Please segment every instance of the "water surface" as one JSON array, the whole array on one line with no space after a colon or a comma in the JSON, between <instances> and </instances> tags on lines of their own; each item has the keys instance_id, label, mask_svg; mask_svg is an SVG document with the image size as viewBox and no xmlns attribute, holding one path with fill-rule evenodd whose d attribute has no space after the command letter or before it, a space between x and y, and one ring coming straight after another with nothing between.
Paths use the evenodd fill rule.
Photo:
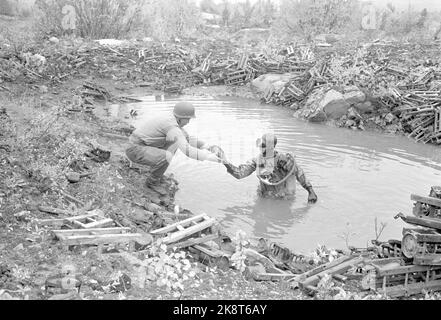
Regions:
<instances>
[{"instance_id":1,"label":"water surface","mask_svg":"<svg viewBox=\"0 0 441 320\"><path fill-rule=\"evenodd\" d=\"M282 243L299 252L310 252L320 243L330 247L345 248L345 235L350 245L364 247L375 237L375 217L379 222L388 223L379 240L402 239L401 231L406 223L392 218L399 212L410 214L412 208L411 193L427 195L432 185L441 185L441 155L439 147L420 144L406 138L374 133L355 131L304 122L293 118L290 110L247 100L234 99L224 100L194 97L182 97L171 99L145 97L143 103L129 105L128 109L111 109L115 116L127 115L131 108L139 114L132 122L136 127L144 118L165 112L170 112L177 101L186 100L194 103L197 107L197 118L185 129L208 143L220 145L234 164L244 163L258 152L254 142L264 132L274 132L279 138L278 150L293 153L316 190L319 200L315 205L307 205L307 193L298 183L295 201L263 200L255 196L258 183L255 174L239 181L228 174L223 165L190 160L179 152L172 162L167 173L173 173L181 185L176 200L180 205L197 213L204 212L219 219L230 233L240 230L257 237L266 237Z\"/></svg>"}]
</instances>

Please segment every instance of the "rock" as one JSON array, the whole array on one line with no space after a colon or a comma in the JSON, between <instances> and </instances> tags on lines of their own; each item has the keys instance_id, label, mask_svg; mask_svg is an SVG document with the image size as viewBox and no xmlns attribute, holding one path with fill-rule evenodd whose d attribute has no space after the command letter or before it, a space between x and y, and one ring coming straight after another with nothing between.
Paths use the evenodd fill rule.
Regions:
<instances>
[{"instance_id":1,"label":"rock","mask_svg":"<svg viewBox=\"0 0 441 320\"><path fill-rule=\"evenodd\" d=\"M17 252L18 251L24 250L24 248L23 244L20 243L20 244L16 246L13 250Z\"/></svg>"},{"instance_id":2,"label":"rock","mask_svg":"<svg viewBox=\"0 0 441 320\"><path fill-rule=\"evenodd\" d=\"M327 120L328 119L326 113L322 110L318 110L312 114L309 118L308 120L312 122L323 122Z\"/></svg>"},{"instance_id":3,"label":"rock","mask_svg":"<svg viewBox=\"0 0 441 320\"><path fill-rule=\"evenodd\" d=\"M153 237L151 235L147 234L143 234L143 237L136 240L135 243L135 250L138 251L146 249L149 245L151 245L153 241Z\"/></svg>"},{"instance_id":4,"label":"rock","mask_svg":"<svg viewBox=\"0 0 441 320\"><path fill-rule=\"evenodd\" d=\"M60 42L60 40L59 39L55 37L51 37L49 40L50 42L55 43L55 44Z\"/></svg>"},{"instance_id":5,"label":"rock","mask_svg":"<svg viewBox=\"0 0 441 320\"><path fill-rule=\"evenodd\" d=\"M347 119L356 121L361 119L362 118L360 114L358 113L356 109L352 107L352 108L349 109L347 115Z\"/></svg>"},{"instance_id":6,"label":"rock","mask_svg":"<svg viewBox=\"0 0 441 320\"><path fill-rule=\"evenodd\" d=\"M127 274L123 273L118 279L111 284L110 288L112 292L124 292L131 289L132 287L131 279Z\"/></svg>"},{"instance_id":7,"label":"rock","mask_svg":"<svg viewBox=\"0 0 441 320\"><path fill-rule=\"evenodd\" d=\"M374 105L369 101L368 101L361 103L357 103L355 106L356 109L361 113L370 113L374 111Z\"/></svg>"},{"instance_id":8,"label":"rock","mask_svg":"<svg viewBox=\"0 0 441 320\"><path fill-rule=\"evenodd\" d=\"M347 122L346 120L345 127L349 128L354 127L357 125L356 121L352 120L348 120Z\"/></svg>"},{"instance_id":9,"label":"rock","mask_svg":"<svg viewBox=\"0 0 441 320\"><path fill-rule=\"evenodd\" d=\"M356 87L354 86L349 88L351 90L343 94L344 98L348 104L353 105L360 103L363 103L366 99L366 95L360 90Z\"/></svg>"},{"instance_id":10,"label":"rock","mask_svg":"<svg viewBox=\"0 0 441 320\"><path fill-rule=\"evenodd\" d=\"M39 88L40 93L44 94L47 93L48 93L48 87L44 85L41 85Z\"/></svg>"},{"instance_id":11,"label":"rock","mask_svg":"<svg viewBox=\"0 0 441 320\"><path fill-rule=\"evenodd\" d=\"M333 90L329 90L325 95L319 103L319 110L323 111L326 115L328 119L337 119L346 114L349 108L350 108L350 104L346 102L344 96L340 92Z\"/></svg>"},{"instance_id":12,"label":"rock","mask_svg":"<svg viewBox=\"0 0 441 320\"><path fill-rule=\"evenodd\" d=\"M2 290L0 290L0 300L7 301L16 300L20 300L19 298L15 298L10 295L9 293L5 292Z\"/></svg>"},{"instance_id":13,"label":"rock","mask_svg":"<svg viewBox=\"0 0 441 320\"><path fill-rule=\"evenodd\" d=\"M267 89L268 88L272 85L277 84L277 86L281 86L285 85L289 81L292 76L292 74L288 73L286 74L267 74L259 76L259 77L252 81L250 86L251 90L255 93L262 94L264 94Z\"/></svg>"},{"instance_id":14,"label":"rock","mask_svg":"<svg viewBox=\"0 0 441 320\"><path fill-rule=\"evenodd\" d=\"M15 218L19 221L23 221L25 222L30 220L29 217L30 212L28 211L23 211L19 212L15 214L14 215Z\"/></svg>"},{"instance_id":15,"label":"rock","mask_svg":"<svg viewBox=\"0 0 441 320\"><path fill-rule=\"evenodd\" d=\"M244 272L244 276L249 280L256 278L257 275L261 274L266 273L266 270L264 266L260 263L256 263L256 264L251 266L247 266Z\"/></svg>"},{"instance_id":16,"label":"rock","mask_svg":"<svg viewBox=\"0 0 441 320\"><path fill-rule=\"evenodd\" d=\"M163 208L160 206L154 203L146 203L144 206L146 210L151 212L153 213L157 213L163 211Z\"/></svg>"}]
</instances>

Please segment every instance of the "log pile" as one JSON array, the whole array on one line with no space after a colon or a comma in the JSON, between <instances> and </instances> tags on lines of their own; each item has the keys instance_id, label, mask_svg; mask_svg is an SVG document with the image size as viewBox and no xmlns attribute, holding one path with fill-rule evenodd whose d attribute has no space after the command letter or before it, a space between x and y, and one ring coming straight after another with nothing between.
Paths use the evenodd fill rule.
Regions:
<instances>
[{"instance_id":1,"label":"log pile","mask_svg":"<svg viewBox=\"0 0 441 320\"><path fill-rule=\"evenodd\" d=\"M392 257L386 260L372 261L364 268L365 274L362 283L364 289L374 290L392 297L398 297L409 296L422 293L424 291L441 291L441 187L432 187L429 197L425 197L414 195L410 198L415 201L413 212L414 216L406 216L401 213L396 216L396 219L400 218L407 223L417 226L417 228L404 228L402 241L399 245L400 250Z\"/></svg>"},{"instance_id":2,"label":"log pile","mask_svg":"<svg viewBox=\"0 0 441 320\"><path fill-rule=\"evenodd\" d=\"M32 49L34 53L25 52L17 54L7 47L0 49L0 82L26 81L33 83L39 81L62 82L74 75L92 76L123 81L129 80L143 86L174 94L180 94L184 88L199 84L243 85L264 74L271 73L291 73L291 80L281 88L268 88L262 98L264 102L296 108L300 107L314 90L324 87L354 85L371 93L383 109L384 114L392 113L400 119L402 126L409 136L424 143L441 144L440 117L441 68L436 58L437 44L429 44L416 49L413 44L376 41L361 46L343 49L313 45L290 45L282 49L275 47L248 49L244 50L227 41L185 41L177 43L128 42L115 48L95 42L87 42L80 40L64 40ZM83 96L106 97L101 91L85 87Z\"/></svg>"}]
</instances>

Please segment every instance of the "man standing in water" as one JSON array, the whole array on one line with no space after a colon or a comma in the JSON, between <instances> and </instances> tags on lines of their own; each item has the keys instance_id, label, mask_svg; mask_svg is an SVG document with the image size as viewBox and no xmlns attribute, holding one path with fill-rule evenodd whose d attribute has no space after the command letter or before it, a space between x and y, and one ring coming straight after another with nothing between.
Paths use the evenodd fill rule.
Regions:
<instances>
[{"instance_id":1,"label":"man standing in water","mask_svg":"<svg viewBox=\"0 0 441 320\"><path fill-rule=\"evenodd\" d=\"M193 159L201 161L209 161L218 163L222 161L214 154L207 150L210 148L204 143L196 138L190 137L183 127L187 125L193 117L195 119L195 108L191 103L185 102L180 102L175 105L173 113L149 118L137 129L132 134L129 139L130 145L126 150L126 154L130 161L139 164L146 165L151 167L151 175L147 178L146 185L156 185L161 182L162 178L170 163L175 153L179 149L187 156Z\"/></svg>"},{"instance_id":2,"label":"man standing in water","mask_svg":"<svg viewBox=\"0 0 441 320\"><path fill-rule=\"evenodd\" d=\"M288 153L280 153L275 150L277 143L277 137L272 134L264 134L261 139L257 139L257 145L261 151L259 155L246 163L237 167L224 159L224 164L228 172L237 179L241 179L249 176L255 171L257 171L257 176L260 181L258 192L261 197L270 197L282 199L290 199L294 196L296 180L301 184L304 189L308 191L308 203L317 203L317 197L310 182L307 180L303 171L297 164L292 154ZM224 158L222 154L218 155Z\"/></svg>"}]
</instances>

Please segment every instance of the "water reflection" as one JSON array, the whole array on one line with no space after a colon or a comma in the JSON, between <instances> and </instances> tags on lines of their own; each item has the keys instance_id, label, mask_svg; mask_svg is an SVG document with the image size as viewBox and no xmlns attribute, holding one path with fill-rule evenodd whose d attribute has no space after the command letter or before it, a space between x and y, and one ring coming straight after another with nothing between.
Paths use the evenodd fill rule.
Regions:
<instances>
[{"instance_id":1,"label":"water reflection","mask_svg":"<svg viewBox=\"0 0 441 320\"><path fill-rule=\"evenodd\" d=\"M291 226L295 223L300 223L308 213L312 205L296 206L296 199L284 200L264 199L256 197L254 204L245 206L230 206L220 210L226 213L223 222L229 225L234 225L240 215L244 216L249 220L254 222L253 231L255 236L269 238L281 238L288 233Z\"/></svg>"}]
</instances>

